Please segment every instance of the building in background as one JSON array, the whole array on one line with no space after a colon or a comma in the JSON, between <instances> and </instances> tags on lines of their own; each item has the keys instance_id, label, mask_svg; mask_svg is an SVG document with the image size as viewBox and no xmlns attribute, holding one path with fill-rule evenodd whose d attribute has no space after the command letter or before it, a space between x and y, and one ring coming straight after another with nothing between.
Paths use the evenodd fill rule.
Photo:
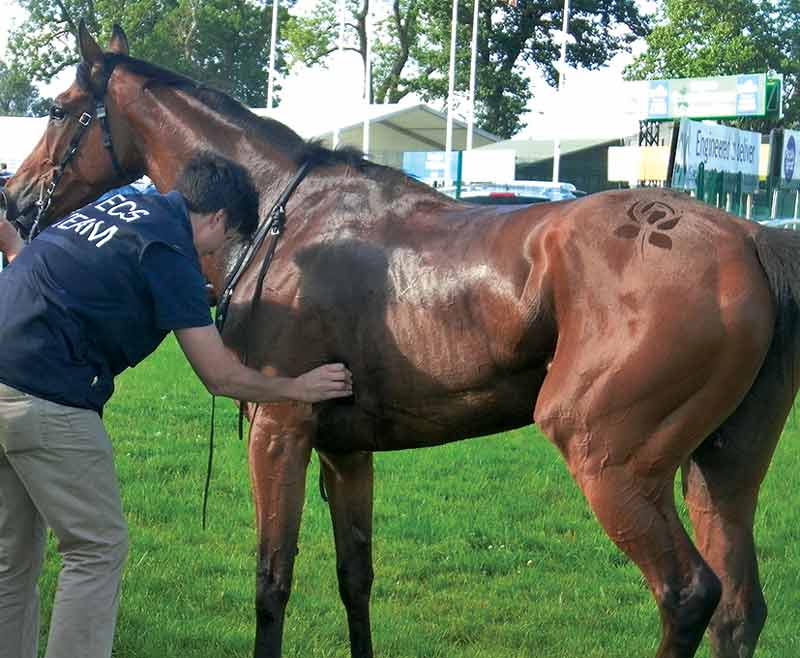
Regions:
<instances>
[{"instance_id":1,"label":"building in background","mask_svg":"<svg viewBox=\"0 0 800 658\"><path fill-rule=\"evenodd\" d=\"M625 136L574 139L566 138L561 140L560 170L559 175L560 181L572 184L577 190L588 193L621 187L620 183L609 181L608 168L608 153L610 147L621 146L625 141ZM516 179L545 181L551 179L553 168L553 141L540 139L512 139L481 147L477 152L484 152L496 150L513 150L516 155Z\"/></svg>"}]
</instances>

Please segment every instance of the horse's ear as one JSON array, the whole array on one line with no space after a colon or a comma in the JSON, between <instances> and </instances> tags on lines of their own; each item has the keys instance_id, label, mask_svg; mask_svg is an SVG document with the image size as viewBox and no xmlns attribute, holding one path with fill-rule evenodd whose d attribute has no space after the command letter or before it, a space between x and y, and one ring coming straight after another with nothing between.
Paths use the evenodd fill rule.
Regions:
<instances>
[{"instance_id":1,"label":"horse's ear","mask_svg":"<svg viewBox=\"0 0 800 658\"><path fill-rule=\"evenodd\" d=\"M87 29L84 19L80 19L78 41L80 54L83 61L89 64L95 63L101 61L103 57L102 50Z\"/></svg>"},{"instance_id":2,"label":"horse's ear","mask_svg":"<svg viewBox=\"0 0 800 658\"><path fill-rule=\"evenodd\" d=\"M114 23L111 37L108 48L109 51L127 56L129 53L129 44L125 33L122 27L118 24Z\"/></svg>"}]
</instances>

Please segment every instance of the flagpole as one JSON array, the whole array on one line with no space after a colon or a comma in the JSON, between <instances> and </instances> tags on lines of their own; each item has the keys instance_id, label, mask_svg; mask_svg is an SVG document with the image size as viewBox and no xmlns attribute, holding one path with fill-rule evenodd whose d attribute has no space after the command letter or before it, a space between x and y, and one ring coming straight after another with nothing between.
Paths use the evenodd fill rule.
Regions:
<instances>
[{"instance_id":1,"label":"flagpole","mask_svg":"<svg viewBox=\"0 0 800 658\"><path fill-rule=\"evenodd\" d=\"M370 30L372 26L372 7L369 3L367 10L367 14L365 18L365 37L366 41L365 46L366 55L365 68L364 93L364 108L365 112L364 117L362 143L362 151L366 157L369 157L370 149L370 115L371 93L372 63L371 65L372 46Z\"/></svg>"},{"instance_id":2,"label":"flagpole","mask_svg":"<svg viewBox=\"0 0 800 658\"><path fill-rule=\"evenodd\" d=\"M558 182L560 173L560 144L561 116L563 109L561 106L563 101L562 96L566 63L566 53L569 15L569 0L565 0L564 5L563 27L561 36L562 38L559 63L559 69L557 111L557 118L555 124L555 130L553 158L553 183Z\"/></svg>"},{"instance_id":3,"label":"flagpole","mask_svg":"<svg viewBox=\"0 0 800 658\"><path fill-rule=\"evenodd\" d=\"M453 144L453 135L454 111L455 101L454 97L455 89L455 65L457 38L458 0L453 0L450 54L449 79L448 104L446 136L445 181L446 186L452 185L451 167Z\"/></svg>"},{"instance_id":4,"label":"flagpole","mask_svg":"<svg viewBox=\"0 0 800 658\"><path fill-rule=\"evenodd\" d=\"M279 7L279 0L273 0L272 9L272 21L269 63L268 80L267 107L270 113L273 107L274 88L275 66L276 51L277 31Z\"/></svg>"},{"instance_id":5,"label":"flagpole","mask_svg":"<svg viewBox=\"0 0 800 658\"><path fill-rule=\"evenodd\" d=\"M470 100L467 133L467 150L472 150L473 146L474 130L477 65L478 36L479 22L479 0L474 0L474 11L472 31L471 56L470 81L470 85L469 98Z\"/></svg>"},{"instance_id":6,"label":"flagpole","mask_svg":"<svg viewBox=\"0 0 800 658\"><path fill-rule=\"evenodd\" d=\"M338 55L339 61L338 65L343 68L344 64L344 43L345 21L345 0L339 0L338 3L339 25L338 44ZM337 118L334 130L332 147L335 149L339 146L340 132L339 118Z\"/></svg>"}]
</instances>

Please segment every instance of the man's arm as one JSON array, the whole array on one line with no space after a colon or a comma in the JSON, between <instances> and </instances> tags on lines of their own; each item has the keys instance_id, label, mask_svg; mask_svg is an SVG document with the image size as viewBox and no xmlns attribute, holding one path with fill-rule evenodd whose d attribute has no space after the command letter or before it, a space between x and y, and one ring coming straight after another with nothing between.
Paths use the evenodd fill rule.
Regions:
<instances>
[{"instance_id":1,"label":"man's arm","mask_svg":"<svg viewBox=\"0 0 800 658\"><path fill-rule=\"evenodd\" d=\"M204 327L174 330L180 345L195 372L209 391L213 394L254 402L294 400L306 402L315 402L352 395L351 373L341 364L327 364L294 378L266 376L255 370L244 366L226 349L215 327L211 325Z\"/></svg>"}]
</instances>

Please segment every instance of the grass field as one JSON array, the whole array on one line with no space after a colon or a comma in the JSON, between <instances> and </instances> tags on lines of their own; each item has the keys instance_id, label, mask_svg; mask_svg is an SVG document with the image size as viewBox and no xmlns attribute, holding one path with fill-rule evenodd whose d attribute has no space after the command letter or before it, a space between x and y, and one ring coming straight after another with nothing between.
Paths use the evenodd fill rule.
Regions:
<instances>
[{"instance_id":1,"label":"grass field","mask_svg":"<svg viewBox=\"0 0 800 658\"><path fill-rule=\"evenodd\" d=\"M637 569L616 549L594 520L555 449L532 427L495 437L453 444L441 448L376 455L375 572L372 613L376 655L385 658L609 658L652 657L657 643L659 623L656 607ZM105 415L113 439L131 536L131 551L126 571L114 656L121 658L215 658L252 656L255 540L244 444L237 442L233 403L222 400L208 531L201 530L201 502L207 452L209 398L184 361L171 338L148 361L119 379L117 392ZM761 658L800 657L800 431L790 420L762 493L756 532L770 617L757 655ZM294 658L349 657L344 613L338 597L328 509L317 493L318 462L312 460L293 590L287 616L283 655ZM57 572L57 555L52 544L43 583L44 641ZM705 643L699 655L709 656Z\"/></svg>"}]
</instances>

